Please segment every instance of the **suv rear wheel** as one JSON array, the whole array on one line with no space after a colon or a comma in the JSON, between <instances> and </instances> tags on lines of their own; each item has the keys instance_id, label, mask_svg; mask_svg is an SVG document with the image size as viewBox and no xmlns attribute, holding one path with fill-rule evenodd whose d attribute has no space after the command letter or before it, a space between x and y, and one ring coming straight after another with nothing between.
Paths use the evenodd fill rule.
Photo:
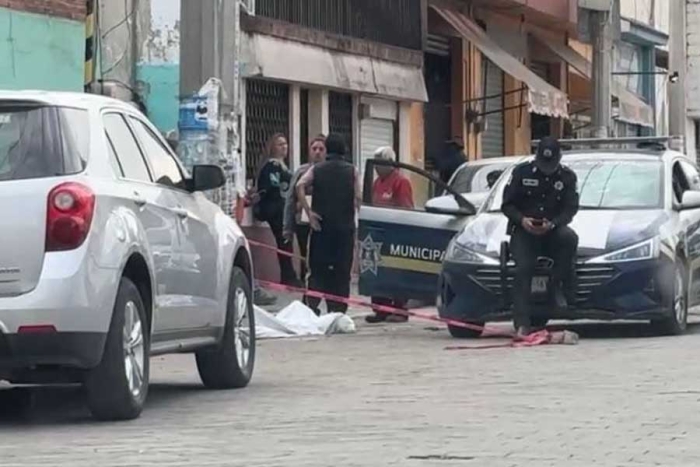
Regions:
<instances>
[{"instance_id":1,"label":"suv rear wheel","mask_svg":"<svg viewBox=\"0 0 700 467\"><path fill-rule=\"evenodd\" d=\"M254 370L256 343L253 298L250 281L242 269L234 266L229 291L226 322L221 343L217 348L201 350L196 353L196 362L201 379L205 386L212 389L222 389L241 388L247 386L251 379Z\"/></svg>"},{"instance_id":2,"label":"suv rear wheel","mask_svg":"<svg viewBox=\"0 0 700 467\"><path fill-rule=\"evenodd\" d=\"M89 373L84 384L87 394L88 405L94 417L99 420L124 420L135 419L141 414L148 393L150 368L149 363L150 341L144 304L138 289L130 279L123 277L120 282L109 331L101 363Z\"/></svg>"}]
</instances>

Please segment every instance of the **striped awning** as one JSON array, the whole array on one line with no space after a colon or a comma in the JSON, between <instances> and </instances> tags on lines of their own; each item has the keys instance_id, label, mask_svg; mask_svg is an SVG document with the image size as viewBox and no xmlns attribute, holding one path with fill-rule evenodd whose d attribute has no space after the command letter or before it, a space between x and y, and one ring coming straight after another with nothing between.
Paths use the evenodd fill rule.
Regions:
<instances>
[{"instance_id":1,"label":"striped awning","mask_svg":"<svg viewBox=\"0 0 700 467\"><path fill-rule=\"evenodd\" d=\"M567 94L548 83L537 75L519 60L504 50L480 27L474 21L463 14L452 9L439 0L430 0L430 7L441 17L459 34L478 49L486 57L503 71L525 85L528 90L528 110L532 113L559 118L568 118L568 99Z\"/></svg>"}]
</instances>

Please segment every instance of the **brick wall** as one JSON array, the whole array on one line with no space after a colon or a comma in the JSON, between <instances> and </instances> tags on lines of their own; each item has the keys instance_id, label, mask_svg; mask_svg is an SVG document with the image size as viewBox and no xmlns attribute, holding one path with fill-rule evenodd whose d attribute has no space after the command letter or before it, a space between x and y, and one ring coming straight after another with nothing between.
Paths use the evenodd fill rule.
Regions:
<instances>
[{"instance_id":1,"label":"brick wall","mask_svg":"<svg viewBox=\"0 0 700 467\"><path fill-rule=\"evenodd\" d=\"M0 0L0 7L3 7L15 10L42 14L82 21L85 19L86 11L86 0Z\"/></svg>"}]
</instances>

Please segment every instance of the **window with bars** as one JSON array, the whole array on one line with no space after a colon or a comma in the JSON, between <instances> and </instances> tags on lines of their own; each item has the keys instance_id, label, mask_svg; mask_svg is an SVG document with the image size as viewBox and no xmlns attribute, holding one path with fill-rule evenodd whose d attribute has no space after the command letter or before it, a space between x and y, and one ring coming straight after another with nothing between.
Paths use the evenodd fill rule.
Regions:
<instances>
[{"instance_id":1,"label":"window with bars","mask_svg":"<svg viewBox=\"0 0 700 467\"><path fill-rule=\"evenodd\" d=\"M258 172L265 159L265 146L269 138L276 133L288 134L290 126L289 103L289 86L285 84L258 80L248 80L246 84L246 176L248 180L255 180Z\"/></svg>"},{"instance_id":2,"label":"window with bars","mask_svg":"<svg viewBox=\"0 0 700 467\"><path fill-rule=\"evenodd\" d=\"M301 117L300 122L300 148L301 152L300 157L301 164L304 164L308 162L309 142L309 89L301 89L300 96L300 113Z\"/></svg>"},{"instance_id":3,"label":"window with bars","mask_svg":"<svg viewBox=\"0 0 700 467\"><path fill-rule=\"evenodd\" d=\"M422 50L421 5L420 0L256 0L256 15L263 16L331 33L417 50Z\"/></svg>"},{"instance_id":4,"label":"window with bars","mask_svg":"<svg viewBox=\"0 0 700 467\"><path fill-rule=\"evenodd\" d=\"M331 91L329 94L329 133L335 133L341 135L345 142L347 150L347 155L350 159L354 154L353 139L353 98L351 94L340 93Z\"/></svg>"}]
</instances>

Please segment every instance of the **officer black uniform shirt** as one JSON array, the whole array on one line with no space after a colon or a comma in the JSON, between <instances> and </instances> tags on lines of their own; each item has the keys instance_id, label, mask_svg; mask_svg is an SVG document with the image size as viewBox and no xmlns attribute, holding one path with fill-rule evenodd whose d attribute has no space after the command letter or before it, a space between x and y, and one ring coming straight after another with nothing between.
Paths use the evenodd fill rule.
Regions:
<instances>
[{"instance_id":1,"label":"officer black uniform shirt","mask_svg":"<svg viewBox=\"0 0 700 467\"><path fill-rule=\"evenodd\" d=\"M521 228L523 216L537 219L546 219L553 223L555 228L568 225L577 213L579 205L576 174L567 167L560 165L554 173L548 175L538 169L534 161L520 164L515 167L504 191L502 207L502 212L509 218L508 233L512 234L517 228Z\"/></svg>"}]
</instances>

